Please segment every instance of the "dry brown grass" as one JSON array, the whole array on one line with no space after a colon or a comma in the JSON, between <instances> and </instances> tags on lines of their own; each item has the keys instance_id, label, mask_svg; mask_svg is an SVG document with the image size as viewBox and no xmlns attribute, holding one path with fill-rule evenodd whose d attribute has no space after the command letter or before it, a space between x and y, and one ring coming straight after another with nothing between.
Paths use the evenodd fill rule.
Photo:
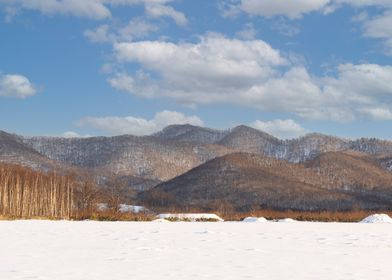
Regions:
<instances>
[{"instance_id":1,"label":"dry brown grass","mask_svg":"<svg viewBox=\"0 0 392 280\"><path fill-rule=\"evenodd\" d=\"M77 221L89 220L100 221L151 221L155 219L155 215L151 214L143 213L115 213L111 211L101 211L93 212L89 213L80 211L73 214L68 220ZM48 216L38 217L29 217L9 216L5 216L0 216L0 221L26 220L64 220L60 218L56 218Z\"/></svg>"},{"instance_id":2,"label":"dry brown grass","mask_svg":"<svg viewBox=\"0 0 392 280\"><path fill-rule=\"evenodd\" d=\"M285 211L266 210L257 211L246 213L230 213L222 214L221 217L227 221L238 221L242 220L247 217L264 217L269 220L289 218L294 219L300 221L310 221L333 222L358 222L372 214L380 213L380 211L363 211L362 210L342 212L332 212L328 211L312 212ZM381 212L392 216L392 211L381 211Z\"/></svg>"},{"instance_id":3,"label":"dry brown grass","mask_svg":"<svg viewBox=\"0 0 392 280\"><path fill-rule=\"evenodd\" d=\"M79 212L75 213L71 218L71 220L75 220L77 221L84 220L107 221L151 221L155 219L155 215L154 214L146 213L123 213L111 211L107 210L109 211L97 211L89 213Z\"/></svg>"},{"instance_id":4,"label":"dry brown grass","mask_svg":"<svg viewBox=\"0 0 392 280\"><path fill-rule=\"evenodd\" d=\"M264 210L256 211L244 213L235 212L229 213L223 213L211 211L206 212L216 214L226 221L240 221L247 217L264 217L269 220L274 220L288 218L294 219L300 221L338 222L358 222L370 215L382 212L392 217L392 211L362 211L362 210L342 212L327 212L329 211L312 212L286 211ZM128 221L143 222L155 220L156 215L151 213L116 213L112 211L96 211L98 212L88 213L78 212L73 215L70 220L79 221L85 220L104 221ZM5 220L18 220L22 219L33 220L58 220L52 217L26 217L4 216L0 216L0 221ZM164 211L162 212L181 213L201 213L194 208L194 211L181 211L172 209L172 211Z\"/></svg>"}]
</instances>

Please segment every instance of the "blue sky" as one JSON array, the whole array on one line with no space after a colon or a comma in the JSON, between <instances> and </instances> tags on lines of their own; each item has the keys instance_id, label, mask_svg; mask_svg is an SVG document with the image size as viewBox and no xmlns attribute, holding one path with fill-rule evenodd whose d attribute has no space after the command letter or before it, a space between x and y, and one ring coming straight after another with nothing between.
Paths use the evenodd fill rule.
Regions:
<instances>
[{"instance_id":1,"label":"blue sky","mask_svg":"<svg viewBox=\"0 0 392 280\"><path fill-rule=\"evenodd\" d=\"M312 131L354 138L363 136L392 139L392 28L392 0L197 0L0 0L0 129L18 134L31 135L73 136L130 134L143 135L153 133L170 124L186 123L224 129L240 124L246 124L283 138L297 137Z\"/></svg>"}]
</instances>

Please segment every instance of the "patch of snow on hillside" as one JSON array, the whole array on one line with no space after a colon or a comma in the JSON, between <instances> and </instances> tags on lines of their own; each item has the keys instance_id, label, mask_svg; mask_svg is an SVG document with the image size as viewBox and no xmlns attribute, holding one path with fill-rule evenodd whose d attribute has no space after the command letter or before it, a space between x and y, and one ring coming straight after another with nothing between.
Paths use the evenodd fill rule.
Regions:
<instances>
[{"instance_id":1,"label":"patch of snow on hillside","mask_svg":"<svg viewBox=\"0 0 392 280\"><path fill-rule=\"evenodd\" d=\"M375 224L382 223L392 223L392 218L389 216L385 214L374 214L362 220L361 223L371 223Z\"/></svg>"}]
</instances>

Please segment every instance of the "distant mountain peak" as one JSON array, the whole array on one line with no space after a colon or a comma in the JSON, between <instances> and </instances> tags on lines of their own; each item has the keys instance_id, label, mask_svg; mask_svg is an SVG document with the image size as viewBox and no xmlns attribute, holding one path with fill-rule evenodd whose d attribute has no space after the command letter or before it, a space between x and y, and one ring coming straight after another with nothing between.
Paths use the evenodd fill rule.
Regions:
<instances>
[{"instance_id":1,"label":"distant mountain peak","mask_svg":"<svg viewBox=\"0 0 392 280\"><path fill-rule=\"evenodd\" d=\"M171 125L166 127L161 131L154 134L152 136L167 140L173 140L189 142L199 142L205 144L212 144L217 142L227 135L228 131L226 130L220 130L191 125L189 124L184 124L182 125Z\"/></svg>"},{"instance_id":2,"label":"distant mountain peak","mask_svg":"<svg viewBox=\"0 0 392 280\"><path fill-rule=\"evenodd\" d=\"M246 125L238 125L230 130L232 134L233 133L237 133L247 135L251 134L255 134L261 136L272 139L279 140L279 139L272 135L266 132Z\"/></svg>"},{"instance_id":3,"label":"distant mountain peak","mask_svg":"<svg viewBox=\"0 0 392 280\"><path fill-rule=\"evenodd\" d=\"M176 132L185 133L183 132L194 131L205 131L216 132L220 132L220 130L213 129L199 126L194 125L190 124L172 124L174 125L169 125L164 128L160 131L156 133L152 134L153 135L158 135Z\"/></svg>"}]
</instances>

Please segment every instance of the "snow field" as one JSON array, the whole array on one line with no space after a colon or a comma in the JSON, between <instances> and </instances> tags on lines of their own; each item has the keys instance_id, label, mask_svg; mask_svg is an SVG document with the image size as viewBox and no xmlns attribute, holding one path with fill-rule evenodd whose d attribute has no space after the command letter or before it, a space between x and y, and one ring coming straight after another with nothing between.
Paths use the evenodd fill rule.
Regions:
<instances>
[{"instance_id":1,"label":"snow field","mask_svg":"<svg viewBox=\"0 0 392 280\"><path fill-rule=\"evenodd\" d=\"M392 224L309 223L305 222L291 223L243 223L239 222L207 223L96 222L38 221L1 221L0 226L0 279L96 280L149 279L165 280L214 279L274 279L278 280L331 279L389 279L392 274L390 259L392 248Z\"/></svg>"}]
</instances>

